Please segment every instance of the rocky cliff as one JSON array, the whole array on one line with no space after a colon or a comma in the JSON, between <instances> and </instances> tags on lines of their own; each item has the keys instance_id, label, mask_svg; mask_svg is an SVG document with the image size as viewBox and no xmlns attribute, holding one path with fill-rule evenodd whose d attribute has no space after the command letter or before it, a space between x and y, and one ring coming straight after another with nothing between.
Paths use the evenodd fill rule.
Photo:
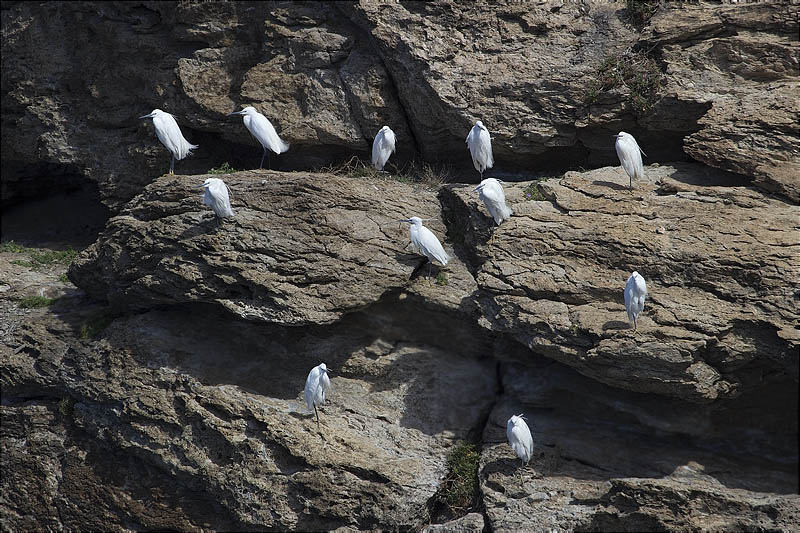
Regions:
<instances>
[{"instance_id":1,"label":"rocky cliff","mask_svg":"<svg viewBox=\"0 0 800 533\"><path fill-rule=\"evenodd\" d=\"M793 530L800 521L798 486L798 386L800 245L797 6L789 2L680 4L635 13L621 2L545 2L485 6L445 3L3 3L2 143L4 232L41 247L29 228L41 224L86 234L86 205L34 203L47 192L80 188L110 208L112 215L79 256L5 244L0 250L0 358L2 365L0 527L5 530L62 529L531 531L536 530ZM243 103L256 105L293 147L272 161L273 170L213 174L229 184L236 217L218 222L196 189L211 167L253 168L261 152L240 121L224 116ZM497 228L478 199L463 137L476 118L487 124L513 217ZM157 106L175 114L187 137L201 148L165 176L169 158L141 116ZM389 174L352 167L322 173L311 169L367 154L372 136L385 122L398 133L398 154ZM646 176L630 191L609 136L621 129L633 133L648 154ZM408 244L407 216L422 216L453 259L430 269ZM302 403L304 377L320 361L332 368L333 389L317 423ZM505 441L506 419L525 412L534 436L534 457L524 469ZM650 294L636 332L629 328L621 292L632 269L645 276ZM410 160L451 167L444 185L402 168Z\"/></svg>"},{"instance_id":2,"label":"rocky cliff","mask_svg":"<svg viewBox=\"0 0 800 533\"><path fill-rule=\"evenodd\" d=\"M190 2L3 4L2 116L3 146L3 204L88 179L97 184L103 201L116 210L167 168L168 158L148 125L136 118L158 107L174 114L190 141L201 146L196 155L178 164L182 172L199 173L228 161L236 168L253 168L261 152L239 120L225 115L241 105L254 105L270 119L293 149L271 162L277 168L313 168L367 152L378 129L388 123L398 135L398 160L416 158L470 168L463 140L473 122L480 118L492 133L498 170L508 172L600 166L617 162L610 136L622 129L635 135L653 162L692 159L748 177L765 190L799 201L798 6L786 1L723 5L712 3L682 4L656 11L644 26L635 24L622 3L609 1L516 3L480 6L446 1L389 3Z\"/></svg>"}]
</instances>

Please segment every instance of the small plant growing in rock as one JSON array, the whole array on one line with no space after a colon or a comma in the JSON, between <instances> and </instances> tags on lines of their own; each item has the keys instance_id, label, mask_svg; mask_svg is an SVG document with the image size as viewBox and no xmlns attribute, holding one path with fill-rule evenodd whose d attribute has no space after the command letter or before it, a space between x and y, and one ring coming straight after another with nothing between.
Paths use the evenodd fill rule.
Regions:
<instances>
[{"instance_id":1,"label":"small plant growing in rock","mask_svg":"<svg viewBox=\"0 0 800 533\"><path fill-rule=\"evenodd\" d=\"M643 52L629 50L621 54L605 57L597 69L593 74L584 95L584 104L590 105L598 100L601 94L619 90L626 94L626 99L636 114L640 116L649 112L657 101L659 92L662 82L662 72L657 62Z\"/></svg>"},{"instance_id":2,"label":"small plant growing in rock","mask_svg":"<svg viewBox=\"0 0 800 533\"><path fill-rule=\"evenodd\" d=\"M65 397L60 400L58 404L58 411L62 418L66 420L71 420L74 414L74 410L75 400L70 397Z\"/></svg>"},{"instance_id":3,"label":"small plant growing in rock","mask_svg":"<svg viewBox=\"0 0 800 533\"><path fill-rule=\"evenodd\" d=\"M464 513L475 506L478 498L478 471L480 456L478 445L463 441L456 445L448 458L448 474L442 485L442 498L449 509L455 513Z\"/></svg>"},{"instance_id":4,"label":"small plant growing in rock","mask_svg":"<svg viewBox=\"0 0 800 533\"><path fill-rule=\"evenodd\" d=\"M46 307L51 305L56 300L42 296L36 295L32 296L26 297L20 300L19 304L21 308L29 309L36 308Z\"/></svg>"},{"instance_id":5,"label":"small plant growing in rock","mask_svg":"<svg viewBox=\"0 0 800 533\"><path fill-rule=\"evenodd\" d=\"M660 0L626 0L626 14L634 26L640 28L646 24L658 10L660 6Z\"/></svg>"},{"instance_id":6,"label":"small plant growing in rock","mask_svg":"<svg viewBox=\"0 0 800 533\"><path fill-rule=\"evenodd\" d=\"M79 336L82 340L88 340L96 338L114 321L113 317L107 313L102 313L90 317L87 321L82 324Z\"/></svg>"},{"instance_id":7,"label":"small plant growing in rock","mask_svg":"<svg viewBox=\"0 0 800 533\"><path fill-rule=\"evenodd\" d=\"M436 277L434 282L438 285L442 286L446 286L448 284L448 280L446 274L443 272L439 272Z\"/></svg>"},{"instance_id":8,"label":"small plant growing in rock","mask_svg":"<svg viewBox=\"0 0 800 533\"><path fill-rule=\"evenodd\" d=\"M66 273L63 273L58 276L58 281L63 283L67 283L69 282L69 278L68 278Z\"/></svg>"},{"instance_id":9,"label":"small plant growing in rock","mask_svg":"<svg viewBox=\"0 0 800 533\"><path fill-rule=\"evenodd\" d=\"M12 241L7 241L0 244L0 252L17 253L22 253L31 251L31 249L18 244L11 240Z\"/></svg>"},{"instance_id":10,"label":"small plant growing in rock","mask_svg":"<svg viewBox=\"0 0 800 533\"><path fill-rule=\"evenodd\" d=\"M216 168L209 169L208 174L228 174L233 173L238 171L231 167L228 162L224 162L223 164Z\"/></svg>"},{"instance_id":11,"label":"small plant growing in rock","mask_svg":"<svg viewBox=\"0 0 800 533\"><path fill-rule=\"evenodd\" d=\"M524 189L524 196L526 200L539 201L546 201L547 199L545 195L541 191L537 183L533 183Z\"/></svg>"}]
</instances>

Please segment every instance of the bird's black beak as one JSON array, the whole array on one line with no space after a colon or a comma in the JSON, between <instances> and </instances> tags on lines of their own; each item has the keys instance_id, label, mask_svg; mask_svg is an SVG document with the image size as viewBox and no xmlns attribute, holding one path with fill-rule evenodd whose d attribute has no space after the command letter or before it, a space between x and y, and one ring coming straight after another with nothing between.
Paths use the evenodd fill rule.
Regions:
<instances>
[{"instance_id":1,"label":"bird's black beak","mask_svg":"<svg viewBox=\"0 0 800 533\"><path fill-rule=\"evenodd\" d=\"M227 116L241 115L245 114L241 111L236 111L238 112L233 112L228 114Z\"/></svg>"}]
</instances>

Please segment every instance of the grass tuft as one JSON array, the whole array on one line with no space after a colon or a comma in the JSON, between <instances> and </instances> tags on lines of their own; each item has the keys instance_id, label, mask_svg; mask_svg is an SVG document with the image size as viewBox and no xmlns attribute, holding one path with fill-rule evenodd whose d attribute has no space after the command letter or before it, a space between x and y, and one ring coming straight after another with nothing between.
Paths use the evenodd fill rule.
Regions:
<instances>
[{"instance_id":1,"label":"grass tuft","mask_svg":"<svg viewBox=\"0 0 800 533\"><path fill-rule=\"evenodd\" d=\"M448 284L448 280L446 274L443 272L439 272L436 277L434 282L438 285L442 286L446 286Z\"/></svg>"},{"instance_id":2,"label":"grass tuft","mask_svg":"<svg viewBox=\"0 0 800 533\"><path fill-rule=\"evenodd\" d=\"M597 69L592 75L583 98L585 105L590 105L598 100L601 94L619 90L624 93L629 104L638 116L647 114L658 100L658 94L663 82L663 74L657 62L643 52L629 50L621 54L612 56L606 56Z\"/></svg>"},{"instance_id":3,"label":"grass tuft","mask_svg":"<svg viewBox=\"0 0 800 533\"><path fill-rule=\"evenodd\" d=\"M31 249L18 244L12 240L0 243L0 252L18 253L22 253L31 251Z\"/></svg>"},{"instance_id":4,"label":"grass tuft","mask_svg":"<svg viewBox=\"0 0 800 533\"><path fill-rule=\"evenodd\" d=\"M354 156L346 162L321 168L317 171L352 177L379 180L390 180L404 183L417 184L436 190L451 179L452 173L449 166L437 166L424 162L412 161L405 163L401 168L393 167L393 171L387 171L383 172L377 171L374 167Z\"/></svg>"},{"instance_id":5,"label":"grass tuft","mask_svg":"<svg viewBox=\"0 0 800 533\"><path fill-rule=\"evenodd\" d=\"M79 337L84 340L88 340L96 338L113 322L114 318L108 313L103 313L92 316L82 324Z\"/></svg>"},{"instance_id":6,"label":"grass tuft","mask_svg":"<svg viewBox=\"0 0 800 533\"><path fill-rule=\"evenodd\" d=\"M62 273L57 278L59 282L65 283L69 283L70 281L66 273Z\"/></svg>"},{"instance_id":7,"label":"grass tuft","mask_svg":"<svg viewBox=\"0 0 800 533\"><path fill-rule=\"evenodd\" d=\"M632 24L638 28L643 27L653 16L658 10L660 6L660 0L626 0L626 13Z\"/></svg>"},{"instance_id":8,"label":"grass tuft","mask_svg":"<svg viewBox=\"0 0 800 533\"><path fill-rule=\"evenodd\" d=\"M464 441L460 441L453 449L448 458L447 464L449 473L443 482L440 496L450 511L456 514L464 513L477 506L479 489L478 480L478 471L480 456L479 445Z\"/></svg>"},{"instance_id":9,"label":"grass tuft","mask_svg":"<svg viewBox=\"0 0 800 533\"><path fill-rule=\"evenodd\" d=\"M539 201L546 201L547 197L544 195L539 187L537 183L533 183L524 189L524 196L526 200Z\"/></svg>"},{"instance_id":10,"label":"grass tuft","mask_svg":"<svg viewBox=\"0 0 800 533\"><path fill-rule=\"evenodd\" d=\"M46 307L51 305L57 300L49 298L42 296L36 295L23 298L19 302L20 307L23 308L28 309Z\"/></svg>"},{"instance_id":11,"label":"grass tuft","mask_svg":"<svg viewBox=\"0 0 800 533\"><path fill-rule=\"evenodd\" d=\"M209 169L207 173L210 174L228 174L233 173L238 171L230 166L228 162L224 162L220 167Z\"/></svg>"}]
</instances>

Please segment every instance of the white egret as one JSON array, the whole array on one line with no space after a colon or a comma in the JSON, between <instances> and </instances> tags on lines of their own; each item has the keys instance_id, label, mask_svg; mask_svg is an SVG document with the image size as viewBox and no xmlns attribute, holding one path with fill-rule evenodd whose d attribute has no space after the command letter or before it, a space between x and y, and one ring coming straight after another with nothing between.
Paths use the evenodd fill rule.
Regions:
<instances>
[{"instance_id":1,"label":"white egret","mask_svg":"<svg viewBox=\"0 0 800 533\"><path fill-rule=\"evenodd\" d=\"M497 225L510 218L513 212L507 205L505 201L505 195L500 181L494 178L485 178L474 190L479 192L479 196Z\"/></svg>"},{"instance_id":2,"label":"white egret","mask_svg":"<svg viewBox=\"0 0 800 533\"><path fill-rule=\"evenodd\" d=\"M330 389L330 381L328 375L329 370L323 362L310 371L307 378L304 391L305 402L309 411L313 410L316 416L318 427L319 430L319 418L317 410L317 405L324 404L326 392Z\"/></svg>"},{"instance_id":3,"label":"white egret","mask_svg":"<svg viewBox=\"0 0 800 533\"><path fill-rule=\"evenodd\" d=\"M259 141L263 148L263 153L259 169L263 168L263 161L267 154L267 148L277 154L281 154L289 149L289 144L283 141L278 135L273 125L266 117L250 105L239 111L231 113L227 116L239 115L243 115L243 121L245 126L255 138Z\"/></svg>"},{"instance_id":4,"label":"white egret","mask_svg":"<svg viewBox=\"0 0 800 533\"><path fill-rule=\"evenodd\" d=\"M382 171L390 155L395 152L395 141L396 143L395 133L387 126L383 126L375 136L372 148L372 164L378 171Z\"/></svg>"},{"instance_id":5,"label":"white egret","mask_svg":"<svg viewBox=\"0 0 800 533\"><path fill-rule=\"evenodd\" d=\"M646 155L641 149L633 136L625 132L621 131L616 136L615 148L622 166L629 177L630 183L630 188L632 191L632 182L633 178L640 179L644 177L644 169L641 154Z\"/></svg>"},{"instance_id":6,"label":"white egret","mask_svg":"<svg viewBox=\"0 0 800 533\"><path fill-rule=\"evenodd\" d=\"M480 120L475 123L466 138L466 143L471 154L474 166L480 173L482 179L482 175L485 170L493 167L494 162L492 153L491 140L490 134Z\"/></svg>"},{"instance_id":7,"label":"white egret","mask_svg":"<svg viewBox=\"0 0 800 533\"><path fill-rule=\"evenodd\" d=\"M216 178L207 178L203 184L198 186L204 188L203 203L211 207L218 218L220 219L234 216L235 214L231 207L229 195L229 189L222 179Z\"/></svg>"},{"instance_id":8,"label":"white egret","mask_svg":"<svg viewBox=\"0 0 800 533\"><path fill-rule=\"evenodd\" d=\"M172 156L170 167L170 174L174 174L174 164L176 159L181 160L191 154L191 151L199 147L190 143L184 138L176 121L172 115L159 109L154 109L150 114L139 117L139 119L152 118L157 137L164 146L171 152Z\"/></svg>"},{"instance_id":9,"label":"white egret","mask_svg":"<svg viewBox=\"0 0 800 533\"><path fill-rule=\"evenodd\" d=\"M643 311L647 294L647 288L644 278L635 270L627 280L624 292L624 301L629 320L633 322L635 331L637 326L637 319L640 313Z\"/></svg>"},{"instance_id":10,"label":"white egret","mask_svg":"<svg viewBox=\"0 0 800 533\"><path fill-rule=\"evenodd\" d=\"M435 260L445 266L449 260L449 257L443 248L440 242L433 232L421 224L423 220L418 217L412 217L401 221L410 223L410 235L411 243L417 248L419 252L427 257L429 261L429 275L432 262Z\"/></svg>"},{"instance_id":11,"label":"white egret","mask_svg":"<svg viewBox=\"0 0 800 533\"><path fill-rule=\"evenodd\" d=\"M523 417L523 413L518 415L514 415L507 421L507 438L509 443L516 454L522 460L523 466L528 464L532 456L533 442L532 436L529 428Z\"/></svg>"}]
</instances>

